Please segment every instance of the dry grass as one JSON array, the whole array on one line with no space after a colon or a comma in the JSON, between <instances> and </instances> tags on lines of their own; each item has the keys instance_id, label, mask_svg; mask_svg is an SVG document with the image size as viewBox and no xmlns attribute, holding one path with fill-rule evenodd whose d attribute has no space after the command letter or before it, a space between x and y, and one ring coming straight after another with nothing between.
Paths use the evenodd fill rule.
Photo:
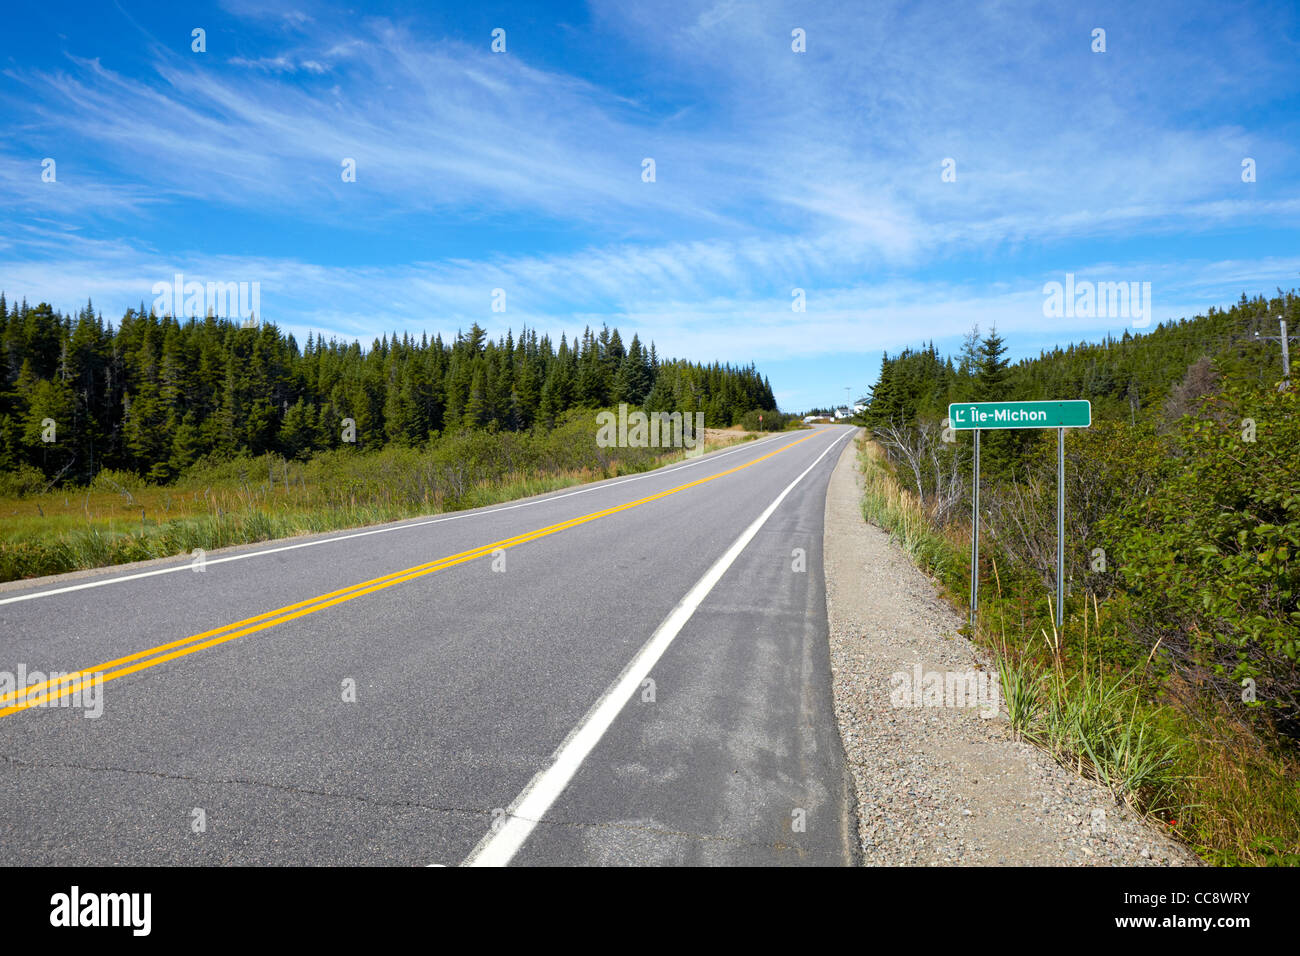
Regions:
<instances>
[{"instance_id":1,"label":"dry grass","mask_svg":"<svg viewBox=\"0 0 1300 956\"><path fill-rule=\"evenodd\" d=\"M1180 724L1192 742L1186 753L1186 770L1191 781L1189 800L1180 817L1174 817L1170 828L1211 863L1233 865L1300 866L1300 761L1239 723L1219 713L1204 719L1182 711Z\"/></svg>"},{"instance_id":2,"label":"dry grass","mask_svg":"<svg viewBox=\"0 0 1300 956\"><path fill-rule=\"evenodd\" d=\"M601 464L567 467L553 463L573 459L570 447L543 464L503 466L499 448L486 439L491 465L444 454L441 459L417 449L387 449L369 454L327 453L309 462L289 462L269 456L216 465L169 486L155 486L121 473L100 474L90 486L18 498L0 498L0 581L55 574L299 535L347 529L387 521L485 506L635 472L682 460L682 450L608 449L595 454ZM747 440L747 433L715 431L704 438L708 451Z\"/></svg>"}]
</instances>

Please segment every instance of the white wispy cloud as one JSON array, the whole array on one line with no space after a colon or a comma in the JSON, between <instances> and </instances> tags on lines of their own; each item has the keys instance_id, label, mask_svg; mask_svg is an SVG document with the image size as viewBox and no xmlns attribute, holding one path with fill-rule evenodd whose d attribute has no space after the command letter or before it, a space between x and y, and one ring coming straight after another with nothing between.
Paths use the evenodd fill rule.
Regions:
<instances>
[{"instance_id":1,"label":"white wispy cloud","mask_svg":"<svg viewBox=\"0 0 1300 956\"><path fill-rule=\"evenodd\" d=\"M73 51L56 66L7 66L5 106L26 136L62 143L59 185L43 189L36 160L0 143L0 202L24 218L0 237L0 286L75 308L90 294L110 313L149 299L152 285L180 271L199 279L261 281L266 317L290 328L369 338L389 328L451 332L470 323L565 329L608 320L694 358L777 357L880 350L996 323L1032 341L1090 329L1056 329L1041 316L1042 259L1106 280L1152 281L1158 319L1295 281L1295 260L1190 257L1169 247L1175 239L1259 227L1295 229L1300 212L1295 139L1300 118L1263 125L1242 109L1294 98L1294 61L1274 39L1295 24L1283 11L1269 25L1204 7L1076 12L1030 1L941 7L911 4L592 3L588 54L619 59L619 70L584 70L488 46L434 35L384 18L336 14L314 4L228 0L224 8L265 32L219 55L146 47L143 72L112 56ZM311 224L352 238L477 229L474 245L442 260L398 253L384 266L345 265L327 242L315 256L219 255L233 240L153 249L148 222L211 209ZM1259 182L1242 183L1239 162L1247 155L1259 161ZM1090 53L1090 30L1108 28L1108 52ZM790 313L791 288L806 289L808 313ZM507 289L508 314L489 310L491 289ZM807 31L807 53L790 51L792 28ZM357 183L341 182L340 162L356 159ZM641 160L656 159L657 182L641 182ZM941 181L941 161L956 160L957 182ZM981 263L967 277L944 262ZM1147 239L1143 254L1110 247Z\"/></svg>"},{"instance_id":2,"label":"white wispy cloud","mask_svg":"<svg viewBox=\"0 0 1300 956\"><path fill-rule=\"evenodd\" d=\"M661 238L679 234L682 220L711 232L769 227L804 233L853 226L882 248L905 254L962 238L978 223L991 223L1015 239L1105 231L1108 209L1141 210L1137 223L1193 220L1193 203L1221 202L1245 222L1273 211L1240 183L1238 162L1250 150L1279 162L1295 155L1285 139L1228 126L1177 128L1178 114L1152 110L1115 76L1133 75L1118 34L1097 66L1086 59L1087 30L1061 17L1025 31L1026 4L972 9L969 20L887 4L863 18L849 10L690 4L599 10L599 22L626 27L624 35L667 54L684 69L676 81L713 97L707 116L690 125L666 123L621 92L506 55L454 41L430 39L381 19L326 25L304 15L295 25L315 29L280 52L225 60L244 69L221 70L205 57L156 51L153 78L129 78L97 59L71 57L65 71L10 74L35 92L39 117L107 148L119 177L148 168L150 185L213 202L329 217L348 207L338 169L344 156L358 160L358 192L372 218L467 207L489 215L531 210L613 235L644 230ZM992 38L1000 31L1022 40L1054 30L1066 35L1023 44L1014 63ZM1141 72L1146 97L1162 102L1174 95L1159 69ZM808 29L810 52L799 56L788 49L791 23ZM1057 73L1089 66L1096 84L1063 84ZM640 161L650 154L660 163L658 183L640 182ZM940 183L939 164L946 156L957 160L958 182ZM1063 68L1058 57L1076 46L1081 62ZM284 73L302 74L301 83L282 83ZM772 222L755 222L760 209L771 210Z\"/></svg>"},{"instance_id":3,"label":"white wispy cloud","mask_svg":"<svg viewBox=\"0 0 1300 956\"><path fill-rule=\"evenodd\" d=\"M171 282L176 272L198 282L259 282L264 318L303 337L308 331L364 341L389 331L451 334L476 322L496 334L526 325L556 334L606 322L655 341L667 352L705 360L758 361L894 350L925 340L953 340L977 324L986 330L994 325L1027 344L1045 345L1132 328L1124 318L1045 319L1043 283L1064 280L1063 272L1047 271L1004 276L996 281L945 281L884 272L875 278L805 284L806 312L792 312L791 282L737 283L738 278L796 272L807 255L818 255L824 267L829 253L788 238L779 244L694 243L651 251L629 246L572 254L502 257L491 262L445 261L376 266L336 267L290 259L164 253L115 240L96 240L32 227L21 239L42 254L24 262L0 257L0 286L70 311L80 306L92 289L97 306L112 320L128 307L152 303L154 283ZM1078 280L1152 283L1153 323L1190 316L1214 304L1229 305L1245 290L1269 290L1300 276L1300 255L1252 260L1095 260L1072 267ZM850 257L841 244L829 274L851 272ZM493 290L506 290L506 313L492 312Z\"/></svg>"}]
</instances>

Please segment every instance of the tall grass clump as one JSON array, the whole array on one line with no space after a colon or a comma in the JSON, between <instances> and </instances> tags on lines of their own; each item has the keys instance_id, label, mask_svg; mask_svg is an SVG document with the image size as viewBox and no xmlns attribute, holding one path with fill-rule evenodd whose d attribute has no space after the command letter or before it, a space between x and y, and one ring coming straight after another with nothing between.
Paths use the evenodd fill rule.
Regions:
<instances>
[{"instance_id":1,"label":"tall grass clump","mask_svg":"<svg viewBox=\"0 0 1300 956\"><path fill-rule=\"evenodd\" d=\"M883 450L874 441L862 440L859 444L859 463L863 481L863 513L867 520L887 531L924 570L948 584L952 583L955 564L952 544L935 527L924 507L914 494L902 487L893 474Z\"/></svg>"}]
</instances>

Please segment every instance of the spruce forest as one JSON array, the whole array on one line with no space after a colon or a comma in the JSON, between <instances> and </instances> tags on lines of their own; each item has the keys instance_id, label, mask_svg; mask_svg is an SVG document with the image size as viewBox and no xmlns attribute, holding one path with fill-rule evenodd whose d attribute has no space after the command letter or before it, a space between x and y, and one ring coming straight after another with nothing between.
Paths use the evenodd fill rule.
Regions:
<instances>
[{"instance_id":1,"label":"spruce forest","mask_svg":"<svg viewBox=\"0 0 1300 956\"><path fill-rule=\"evenodd\" d=\"M572 342L525 329L493 340L477 323L448 344L440 337L383 336L368 347L309 336L303 347L271 323L248 328L224 318L180 319L130 309L114 327L89 304L73 317L44 304L10 303L0 293L0 472L35 468L53 485L85 483L103 469L125 470L157 483L171 482L199 459L273 454L297 461L345 444L344 420L350 418L358 450L419 446L443 434L476 429L518 432L551 428L571 409L608 407L624 402L647 411L703 412L708 427L729 427L750 410L775 410L771 384L754 368L663 359L635 336L626 344L616 328L587 329ZM58 441L45 440L52 421Z\"/></svg>"}]
</instances>

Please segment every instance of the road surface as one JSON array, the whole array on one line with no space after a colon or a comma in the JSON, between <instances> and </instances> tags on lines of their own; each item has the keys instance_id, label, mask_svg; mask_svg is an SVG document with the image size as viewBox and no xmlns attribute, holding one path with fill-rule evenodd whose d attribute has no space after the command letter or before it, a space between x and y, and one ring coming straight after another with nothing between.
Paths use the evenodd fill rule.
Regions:
<instances>
[{"instance_id":1,"label":"road surface","mask_svg":"<svg viewBox=\"0 0 1300 956\"><path fill-rule=\"evenodd\" d=\"M96 695L78 677L0 694L0 859L4 864L563 865L837 865L855 862L854 812L831 701L821 549L825 485L853 429L829 426L774 436L652 472L471 512L213 552L200 573L186 559L53 579L0 591L0 673L101 672L102 715L88 719Z\"/></svg>"}]
</instances>

